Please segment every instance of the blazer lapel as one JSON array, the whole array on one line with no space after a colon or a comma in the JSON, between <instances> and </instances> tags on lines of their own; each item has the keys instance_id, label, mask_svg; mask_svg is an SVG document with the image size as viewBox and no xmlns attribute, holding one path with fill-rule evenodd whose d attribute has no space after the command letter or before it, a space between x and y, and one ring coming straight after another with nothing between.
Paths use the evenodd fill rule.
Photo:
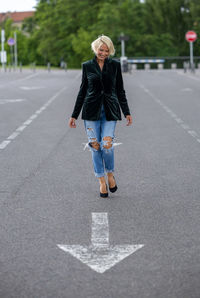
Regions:
<instances>
[{"instance_id":1,"label":"blazer lapel","mask_svg":"<svg viewBox=\"0 0 200 298\"><path fill-rule=\"evenodd\" d=\"M94 63L99 74L102 75L102 74L106 69L108 67L106 67L109 60L109 58L107 58L105 59L103 69L101 70L99 65L96 59L96 54L95 57L93 59L93 63Z\"/></svg>"}]
</instances>

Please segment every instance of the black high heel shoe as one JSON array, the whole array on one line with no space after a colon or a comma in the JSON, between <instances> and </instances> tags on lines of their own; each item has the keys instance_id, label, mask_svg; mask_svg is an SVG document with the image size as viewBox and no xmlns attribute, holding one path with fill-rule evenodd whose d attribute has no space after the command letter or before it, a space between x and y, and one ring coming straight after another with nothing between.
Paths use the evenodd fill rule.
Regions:
<instances>
[{"instance_id":1,"label":"black high heel shoe","mask_svg":"<svg viewBox=\"0 0 200 298\"><path fill-rule=\"evenodd\" d=\"M116 182L115 180L115 185L115 186L111 188L109 187L110 192L114 193L115 192L116 192L118 188ZM113 175L114 181L115 179L115 177Z\"/></svg>"},{"instance_id":2,"label":"black high heel shoe","mask_svg":"<svg viewBox=\"0 0 200 298\"><path fill-rule=\"evenodd\" d=\"M108 192L107 183L106 186L107 193L101 193L100 191L100 197L104 198L108 197Z\"/></svg>"}]
</instances>

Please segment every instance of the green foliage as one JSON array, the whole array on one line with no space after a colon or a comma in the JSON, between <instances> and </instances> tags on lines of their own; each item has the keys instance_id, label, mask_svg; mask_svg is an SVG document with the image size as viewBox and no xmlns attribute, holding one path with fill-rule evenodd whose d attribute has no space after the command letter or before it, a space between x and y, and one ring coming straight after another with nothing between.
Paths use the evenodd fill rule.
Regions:
<instances>
[{"instance_id":1,"label":"green foliage","mask_svg":"<svg viewBox=\"0 0 200 298\"><path fill-rule=\"evenodd\" d=\"M130 37L126 44L126 55L130 57L147 56L174 56L189 55L189 48L188 44L185 40L185 33L189 30L195 30L200 37L200 5L199 0L147 0L143 2L139 0L37 0L37 6L35 16L24 21L22 29L17 31L19 56L20 60L24 63L36 62L38 64L44 64L50 61L52 65L58 66L62 60L67 62L69 67L80 67L81 63L86 60L91 59L94 55L91 50L91 42L101 34L108 35L113 40L116 50L116 56L120 57L121 51L121 44L118 38L122 32ZM5 28L7 37L12 37L17 28L13 28L11 20L7 20L2 26ZM200 55L200 41L196 41L194 45L194 55ZM5 49L9 50L7 44Z\"/></svg>"}]
</instances>

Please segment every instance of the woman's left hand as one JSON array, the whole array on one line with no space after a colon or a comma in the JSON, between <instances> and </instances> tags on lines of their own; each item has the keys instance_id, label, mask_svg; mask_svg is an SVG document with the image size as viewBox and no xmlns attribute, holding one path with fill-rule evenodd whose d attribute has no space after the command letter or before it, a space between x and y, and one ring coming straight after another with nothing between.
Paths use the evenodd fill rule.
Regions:
<instances>
[{"instance_id":1,"label":"woman's left hand","mask_svg":"<svg viewBox=\"0 0 200 298\"><path fill-rule=\"evenodd\" d=\"M130 115L128 115L126 116L127 124L125 125L130 126L131 125L133 121L132 120L132 116Z\"/></svg>"}]
</instances>

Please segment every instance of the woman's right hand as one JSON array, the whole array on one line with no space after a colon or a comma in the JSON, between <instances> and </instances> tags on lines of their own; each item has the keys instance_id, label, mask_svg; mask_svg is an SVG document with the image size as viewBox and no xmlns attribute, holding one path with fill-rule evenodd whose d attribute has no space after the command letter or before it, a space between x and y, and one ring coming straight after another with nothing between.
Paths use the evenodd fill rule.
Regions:
<instances>
[{"instance_id":1,"label":"woman's right hand","mask_svg":"<svg viewBox=\"0 0 200 298\"><path fill-rule=\"evenodd\" d=\"M75 121L76 119L71 117L69 120L69 127L72 128L76 128L76 125Z\"/></svg>"}]
</instances>

